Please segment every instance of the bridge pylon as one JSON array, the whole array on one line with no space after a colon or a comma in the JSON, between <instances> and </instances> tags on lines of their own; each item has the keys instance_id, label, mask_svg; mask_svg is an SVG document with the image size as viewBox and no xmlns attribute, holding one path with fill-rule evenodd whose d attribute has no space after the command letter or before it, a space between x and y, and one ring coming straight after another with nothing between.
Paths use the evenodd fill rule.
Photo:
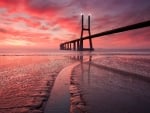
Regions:
<instances>
[{"instance_id":1,"label":"bridge pylon","mask_svg":"<svg viewBox=\"0 0 150 113\"><path fill-rule=\"evenodd\" d=\"M81 25L82 23L81 27L81 31L80 44L78 48L80 48L77 50L81 51L88 50L93 51L94 50L93 47L92 40L90 36L91 36L91 32L90 23L90 15L88 15L88 23L87 28L85 28L84 23L84 16L85 15L81 14ZM90 48L83 48L83 35L84 31L88 31L89 37L89 44Z\"/></svg>"}]
</instances>

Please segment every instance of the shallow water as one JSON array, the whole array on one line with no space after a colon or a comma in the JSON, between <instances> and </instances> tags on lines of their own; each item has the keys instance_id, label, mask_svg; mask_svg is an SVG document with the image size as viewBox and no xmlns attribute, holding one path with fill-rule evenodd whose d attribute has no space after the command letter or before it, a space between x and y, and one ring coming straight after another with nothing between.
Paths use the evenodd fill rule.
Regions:
<instances>
[{"instance_id":1,"label":"shallow water","mask_svg":"<svg viewBox=\"0 0 150 113\"><path fill-rule=\"evenodd\" d=\"M81 92L80 93L86 103L86 109L88 113L149 113L150 111L150 78L150 56L146 56L142 55L141 56L129 55L108 55L104 56L101 56L97 59L91 60L91 62L85 63L81 62L81 65L75 68L73 72L73 80ZM76 106L78 105L73 105Z\"/></svg>"}]
</instances>

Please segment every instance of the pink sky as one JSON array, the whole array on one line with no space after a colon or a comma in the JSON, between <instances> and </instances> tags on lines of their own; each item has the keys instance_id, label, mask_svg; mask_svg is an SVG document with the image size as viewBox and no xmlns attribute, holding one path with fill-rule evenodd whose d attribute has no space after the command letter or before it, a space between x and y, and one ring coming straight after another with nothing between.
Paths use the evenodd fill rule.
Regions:
<instances>
[{"instance_id":1,"label":"pink sky","mask_svg":"<svg viewBox=\"0 0 150 113\"><path fill-rule=\"evenodd\" d=\"M150 0L111 0L107 1L97 0L61 0L57 1L51 0L0 0L0 49L52 49L54 48L59 49L59 44L65 41L69 41L70 40L79 38L81 30L80 27L80 22L81 18L80 14L83 13L86 15L90 13L92 15L91 28L92 34L132 24L148 20L150 20L150 14L149 16L150 6ZM106 36L99 38L93 40L94 48L150 48L150 27L142 29ZM87 43L84 44L87 46Z\"/></svg>"}]
</instances>

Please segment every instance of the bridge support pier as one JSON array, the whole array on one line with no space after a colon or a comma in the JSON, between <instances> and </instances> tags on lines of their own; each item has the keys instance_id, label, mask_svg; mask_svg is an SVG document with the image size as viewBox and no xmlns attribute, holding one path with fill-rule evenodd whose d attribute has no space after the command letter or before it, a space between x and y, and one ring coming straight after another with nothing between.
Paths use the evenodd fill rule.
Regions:
<instances>
[{"instance_id":1,"label":"bridge support pier","mask_svg":"<svg viewBox=\"0 0 150 113\"><path fill-rule=\"evenodd\" d=\"M68 50L68 43L66 43L66 50Z\"/></svg>"},{"instance_id":2,"label":"bridge support pier","mask_svg":"<svg viewBox=\"0 0 150 113\"><path fill-rule=\"evenodd\" d=\"M80 46L79 47L79 51L83 51L83 41L81 37L80 39L80 43L79 41Z\"/></svg>"},{"instance_id":3,"label":"bridge support pier","mask_svg":"<svg viewBox=\"0 0 150 113\"><path fill-rule=\"evenodd\" d=\"M63 49L61 50L65 50L65 45L63 44L61 48Z\"/></svg>"},{"instance_id":4,"label":"bridge support pier","mask_svg":"<svg viewBox=\"0 0 150 113\"><path fill-rule=\"evenodd\" d=\"M92 39L90 38L91 34L90 25L90 15L88 15L88 28L84 28L84 15L82 15L82 27L80 41L80 49L78 50L82 51L86 50L93 51L94 49L93 48ZM83 33L84 31L88 31L89 37L89 44L90 48L83 48Z\"/></svg>"},{"instance_id":5,"label":"bridge support pier","mask_svg":"<svg viewBox=\"0 0 150 113\"><path fill-rule=\"evenodd\" d=\"M76 48L76 42L73 42L73 49L75 52Z\"/></svg>"},{"instance_id":6,"label":"bridge support pier","mask_svg":"<svg viewBox=\"0 0 150 113\"><path fill-rule=\"evenodd\" d=\"M80 41L78 39L77 44L77 51L80 51Z\"/></svg>"},{"instance_id":7,"label":"bridge support pier","mask_svg":"<svg viewBox=\"0 0 150 113\"><path fill-rule=\"evenodd\" d=\"M71 50L72 46L70 42L69 45L69 50Z\"/></svg>"},{"instance_id":8,"label":"bridge support pier","mask_svg":"<svg viewBox=\"0 0 150 113\"><path fill-rule=\"evenodd\" d=\"M66 50L66 44L64 44L64 49L62 50Z\"/></svg>"}]
</instances>

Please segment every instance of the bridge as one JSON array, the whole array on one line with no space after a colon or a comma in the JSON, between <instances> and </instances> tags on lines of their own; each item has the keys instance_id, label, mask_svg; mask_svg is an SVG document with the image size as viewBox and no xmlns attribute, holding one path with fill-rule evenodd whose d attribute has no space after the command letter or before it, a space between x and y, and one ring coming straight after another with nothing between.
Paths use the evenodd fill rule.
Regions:
<instances>
[{"instance_id":1,"label":"bridge","mask_svg":"<svg viewBox=\"0 0 150 113\"><path fill-rule=\"evenodd\" d=\"M88 28L85 28L84 25L84 15L82 15L82 23L81 36L80 38L66 42L60 44L60 50L67 50L82 51L92 51L94 50L93 46L92 41L93 38L97 38L107 35L118 33L127 31L131 30L138 29L146 27L149 27L150 25L150 20L138 23L131 25L126 26L114 29L103 32L102 32L95 34L91 35L90 24L90 14L88 17ZM83 41L85 40L89 40L89 46L91 47L87 48L84 48L83 45ZM84 31L88 31L89 35L90 36L83 37L83 33Z\"/></svg>"}]
</instances>

